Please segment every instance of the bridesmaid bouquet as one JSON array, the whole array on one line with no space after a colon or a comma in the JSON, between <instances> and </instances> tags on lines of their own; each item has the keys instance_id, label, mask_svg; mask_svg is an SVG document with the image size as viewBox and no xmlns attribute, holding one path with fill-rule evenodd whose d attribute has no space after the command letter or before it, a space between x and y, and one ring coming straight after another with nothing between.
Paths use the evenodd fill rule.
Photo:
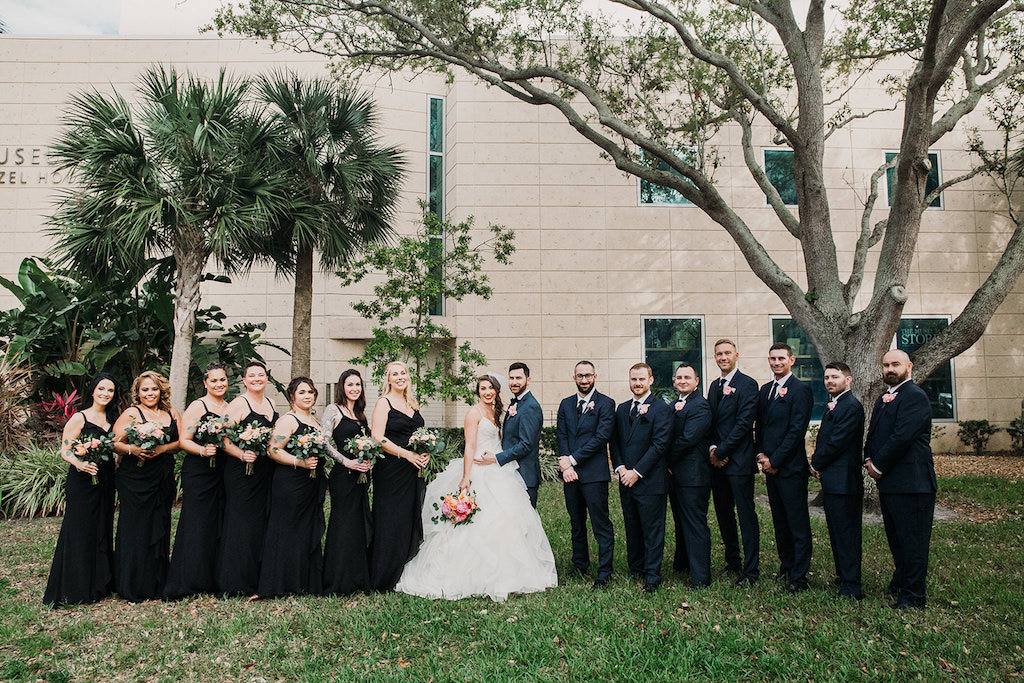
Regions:
<instances>
[{"instance_id":1,"label":"bridesmaid bouquet","mask_svg":"<svg viewBox=\"0 0 1024 683\"><path fill-rule=\"evenodd\" d=\"M361 463L368 461L374 463L378 458L382 458L385 454L382 447L383 440L367 435L363 434L349 438L345 442L345 448L350 454L354 455L356 460ZM359 474L358 483L363 484L368 483L367 473L363 472Z\"/></svg>"},{"instance_id":2,"label":"bridesmaid bouquet","mask_svg":"<svg viewBox=\"0 0 1024 683\"><path fill-rule=\"evenodd\" d=\"M202 445L214 445L219 446L222 444L223 438L227 433L231 421L227 415L217 417L211 417L198 421L193 432L193 440ZM209 457L209 468L214 468L216 465L216 457Z\"/></svg>"},{"instance_id":3,"label":"bridesmaid bouquet","mask_svg":"<svg viewBox=\"0 0 1024 683\"><path fill-rule=\"evenodd\" d=\"M124 434L125 443L138 447L143 450L148 450L170 442L170 434L165 430L169 429L156 420L140 422L133 422L126 427ZM137 466L142 467L146 461L138 457Z\"/></svg>"},{"instance_id":4,"label":"bridesmaid bouquet","mask_svg":"<svg viewBox=\"0 0 1024 683\"><path fill-rule=\"evenodd\" d=\"M244 425L232 424L227 427L227 435L230 441L243 450L249 450L257 454L266 452L272 433L272 429L254 421ZM245 472L247 476L253 474L253 463L246 463Z\"/></svg>"},{"instance_id":5,"label":"bridesmaid bouquet","mask_svg":"<svg viewBox=\"0 0 1024 683\"><path fill-rule=\"evenodd\" d=\"M113 439L107 435L98 437L81 437L68 443L69 449L79 460L97 464L110 459L113 453ZM97 475L91 475L92 485L98 485Z\"/></svg>"},{"instance_id":6,"label":"bridesmaid bouquet","mask_svg":"<svg viewBox=\"0 0 1024 683\"><path fill-rule=\"evenodd\" d=\"M419 453L427 452L432 458L442 452L445 447L445 443L439 436L435 430L422 427L416 430L411 436L409 442L409 447L413 450ZM422 479L426 477L426 473L424 469L420 469L418 475Z\"/></svg>"},{"instance_id":7,"label":"bridesmaid bouquet","mask_svg":"<svg viewBox=\"0 0 1024 683\"><path fill-rule=\"evenodd\" d=\"M439 511L440 515L430 518L435 525L443 520L449 522L454 526L472 522L472 518L480 509L475 499L475 493L461 490L455 493L445 495L440 498L441 503L433 503L434 509Z\"/></svg>"},{"instance_id":8,"label":"bridesmaid bouquet","mask_svg":"<svg viewBox=\"0 0 1024 683\"><path fill-rule=\"evenodd\" d=\"M315 430L301 434L293 434L283 448L297 458L304 461L309 458L314 457L323 459L329 457L326 437L319 430ZM316 478L317 474L316 469L311 469L309 478Z\"/></svg>"}]
</instances>

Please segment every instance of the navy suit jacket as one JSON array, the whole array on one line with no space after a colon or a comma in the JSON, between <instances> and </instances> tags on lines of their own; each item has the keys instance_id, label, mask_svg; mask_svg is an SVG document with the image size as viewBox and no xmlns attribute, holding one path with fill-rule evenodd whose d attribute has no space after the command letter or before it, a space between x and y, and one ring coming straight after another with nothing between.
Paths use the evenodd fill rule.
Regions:
<instances>
[{"instance_id":1,"label":"navy suit jacket","mask_svg":"<svg viewBox=\"0 0 1024 683\"><path fill-rule=\"evenodd\" d=\"M864 427L864 412L862 403L848 390L835 400L835 408L826 411L822 419L817 436L815 449L810 464L821 476L822 491L827 494L854 494L859 495L863 493L862 458Z\"/></svg>"},{"instance_id":2,"label":"navy suit jacket","mask_svg":"<svg viewBox=\"0 0 1024 683\"><path fill-rule=\"evenodd\" d=\"M498 464L503 465L514 460L518 462L520 475L527 487L538 487L540 482L539 445L541 430L543 423L543 413L540 405L530 391L525 397L516 404L516 410L514 415L507 413L503 424L502 439L502 451L495 456Z\"/></svg>"},{"instance_id":3,"label":"navy suit jacket","mask_svg":"<svg viewBox=\"0 0 1024 683\"><path fill-rule=\"evenodd\" d=\"M884 394L877 399L874 405L869 426L864 456L883 474L877 482L879 494L930 493L938 491L930 443L931 433L931 405L926 393L912 381L907 381L895 393L895 398L888 403L883 400Z\"/></svg>"},{"instance_id":4,"label":"navy suit jacket","mask_svg":"<svg viewBox=\"0 0 1024 683\"><path fill-rule=\"evenodd\" d=\"M699 487L711 486L712 467L708 457L708 437L712 424L711 404L696 390L688 396L682 409L677 410L678 400L668 405L673 414L673 436L667 462L677 485Z\"/></svg>"},{"instance_id":5,"label":"navy suit jacket","mask_svg":"<svg viewBox=\"0 0 1024 683\"><path fill-rule=\"evenodd\" d=\"M754 379L737 370L730 385L732 392L727 396L723 392L721 377L712 382L708 391L708 399L713 417L711 438L711 444L717 446L716 456L719 460L730 459L723 469L726 475L735 475L749 476L757 472L752 430L757 413L758 393L758 385Z\"/></svg>"},{"instance_id":6,"label":"navy suit jacket","mask_svg":"<svg viewBox=\"0 0 1024 683\"><path fill-rule=\"evenodd\" d=\"M761 387L758 402L758 415L755 432L755 451L767 455L772 467L778 471L776 476L791 477L807 477L809 473L805 444L805 438L813 406L813 394L809 385L791 374L772 401L768 401L773 382L768 382Z\"/></svg>"},{"instance_id":7,"label":"navy suit jacket","mask_svg":"<svg viewBox=\"0 0 1024 683\"><path fill-rule=\"evenodd\" d=\"M671 409L662 401L651 394L643 404L648 406L647 412L637 416L631 426L629 419L632 399L621 403L616 411L614 435L610 443L613 468L623 467L637 471L642 478L631 487L635 495L667 494L668 490L666 457L670 446L672 431Z\"/></svg>"},{"instance_id":8,"label":"navy suit jacket","mask_svg":"<svg viewBox=\"0 0 1024 683\"><path fill-rule=\"evenodd\" d=\"M581 415L577 415L578 393L562 400L557 413L556 432L559 456L572 456L576 461L575 470L581 483L606 482L610 480L610 473L608 465L608 444L614 429L615 404L611 398L594 390L591 397L592 409L587 407Z\"/></svg>"}]
</instances>

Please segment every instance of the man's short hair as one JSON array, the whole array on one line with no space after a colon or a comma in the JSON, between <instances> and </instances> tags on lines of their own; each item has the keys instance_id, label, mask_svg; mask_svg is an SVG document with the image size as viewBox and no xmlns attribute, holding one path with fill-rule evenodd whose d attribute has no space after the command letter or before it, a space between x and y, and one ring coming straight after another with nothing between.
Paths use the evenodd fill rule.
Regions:
<instances>
[{"instance_id":1,"label":"man's short hair","mask_svg":"<svg viewBox=\"0 0 1024 683\"><path fill-rule=\"evenodd\" d=\"M652 367L645 362L640 362L633 365L630 369L631 373L634 370L645 369L649 375L652 379L654 375Z\"/></svg>"},{"instance_id":2,"label":"man's short hair","mask_svg":"<svg viewBox=\"0 0 1024 683\"><path fill-rule=\"evenodd\" d=\"M831 369L836 370L848 377L852 377L852 372L850 367L845 362L837 361L826 364L825 369L827 370Z\"/></svg>"},{"instance_id":3,"label":"man's short hair","mask_svg":"<svg viewBox=\"0 0 1024 683\"><path fill-rule=\"evenodd\" d=\"M695 365L687 361L682 361L677 364L676 371L677 373L679 368L689 368L693 370L695 376L699 377L699 372Z\"/></svg>"},{"instance_id":4,"label":"man's short hair","mask_svg":"<svg viewBox=\"0 0 1024 683\"><path fill-rule=\"evenodd\" d=\"M772 344L769 350L769 353L776 350L785 350L790 357L794 356L793 349L787 343L781 342L777 342Z\"/></svg>"},{"instance_id":5,"label":"man's short hair","mask_svg":"<svg viewBox=\"0 0 1024 683\"><path fill-rule=\"evenodd\" d=\"M525 377L530 378L530 372L529 368L525 363L521 362L513 362L509 367L509 374L515 370L523 370Z\"/></svg>"},{"instance_id":6,"label":"man's short hair","mask_svg":"<svg viewBox=\"0 0 1024 683\"><path fill-rule=\"evenodd\" d=\"M717 348L720 345L727 344L732 346L736 351L737 345L731 339L725 338L721 338L714 343L713 348Z\"/></svg>"},{"instance_id":7,"label":"man's short hair","mask_svg":"<svg viewBox=\"0 0 1024 683\"><path fill-rule=\"evenodd\" d=\"M596 366L591 361L587 360L580 360L575 364L574 368L578 368L581 365L587 365L596 370Z\"/></svg>"}]
</instances>

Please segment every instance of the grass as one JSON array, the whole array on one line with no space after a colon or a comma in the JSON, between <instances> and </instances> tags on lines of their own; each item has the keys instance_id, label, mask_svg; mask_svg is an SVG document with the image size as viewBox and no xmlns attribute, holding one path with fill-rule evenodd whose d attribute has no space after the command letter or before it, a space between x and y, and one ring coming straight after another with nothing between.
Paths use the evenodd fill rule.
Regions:
<instances>
[{"instance_id":1,"label":"grass","mask_svg":"<svg viewBox=\"0 0 1024 683\"><path fill-rule=\"evenodd\" d=\"M294 598L255 602L201 598L170 604L151 602L134 605L113 599L68 610L48 610L40 602L60 519L4 522L0 536L0 679L16 681L121 680L460 680L483 681L530 680L867 680L872 679L985 680L1024 675L1019 616L1024 608L1024 525L1019 484L965 477L940 479L941 496L1006 510L999 522L981 524L963 521L936 524L933 534L927 611L894 612L882 595L892 567L881 527L866 527L864 569L866 600L856 605L837 601L830 590L831 558L824 522L815 519L812 590L795 598L767 579L748 591L736 591L721 578L705 591L693 592L669 569L663 590L649 597L625 577L625 552L617 503L611 505L617 527L616 580L607 592L592 593L587 580L571 579L542 594L516 596L501 605L485 599L434 602L399 594L360 596L348 599ZM559 486L547 484L541 487L540 510L562 575L568 568L568 523ZM771 576L777 566L769 511L761 509L763 577ZM722 568L721 549L713 548L713 571Z\"/></svg>"}]
</instances>

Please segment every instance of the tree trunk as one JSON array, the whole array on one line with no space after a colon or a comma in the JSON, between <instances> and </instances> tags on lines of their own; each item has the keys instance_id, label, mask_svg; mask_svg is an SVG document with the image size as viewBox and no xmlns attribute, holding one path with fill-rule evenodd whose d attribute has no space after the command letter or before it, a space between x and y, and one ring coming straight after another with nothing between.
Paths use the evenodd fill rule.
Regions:
<instances>
[{"instance_id":1,"label":"tree trunk","mask_svg":"<svg viewBox=\"0 0 1024 683\"><path fill-rule=\"evenodd\" d=\"M181 414L186 404L188 379L191 362L191 350L195 327L195 318L200 302L200 283L202 271L206 259L204 255L193 250L174 249L177 275L174 292L173 341L170 369L171 401L173 407Z\"/></svg>"},{"instance_id":2,"label":"tree trunk","mask_svg":"<svg viewBox=\"0 0 1024 683\"><path fill-rule=\"evenodd\" d=\"M293 303L293 329L291 355L291 377L303 376L308 377L310 373L312 304L313 292L313 247L300 245L297 250L295 281Z\"/></svg>"}]
</instances>

